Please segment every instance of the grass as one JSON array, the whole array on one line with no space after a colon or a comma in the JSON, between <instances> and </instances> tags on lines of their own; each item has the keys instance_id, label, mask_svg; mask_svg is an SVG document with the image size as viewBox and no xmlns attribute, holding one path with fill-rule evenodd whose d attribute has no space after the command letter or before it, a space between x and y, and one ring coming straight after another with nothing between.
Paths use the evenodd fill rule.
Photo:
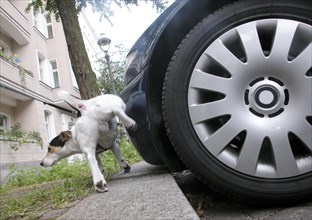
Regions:
<instances>
[{"instance_id":1,"label":"grass","mask_svg":"<svg viewBox=\"0 0 312 220\"><path fill-rule=\"evenodd\" d=\"M82 199L94 192L91 174L89 167L86 161L79 161L69 164L66 160L62 160L50 169L39 169L39 167L35 167L25 170L17 170L12 166L7 184L1 184L0 195L0 219L38 219L45 213L51 210L65 207L69 203ZM106 173L106 180L109 180L112 175L121 170L116 160L111 151L106 151L101 157ZM119 145L126 161L132 164L142 160L132 144L123 139Z\"/></svg>"}]
</instances>

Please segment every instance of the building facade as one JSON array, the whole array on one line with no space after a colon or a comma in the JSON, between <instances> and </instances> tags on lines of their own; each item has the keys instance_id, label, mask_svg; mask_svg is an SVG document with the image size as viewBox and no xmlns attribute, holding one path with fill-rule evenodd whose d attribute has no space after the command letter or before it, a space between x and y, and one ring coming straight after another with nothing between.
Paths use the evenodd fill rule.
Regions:
<instances>
[{"instance_id":1,"label":"building facade","mask_svg":"<svg viewBox=\"0 0 312 220\"><path fill-rule=\"evenodd\" d=\"M43 150L39 147L32 147L22 146L23 149L14 152L1 139L1 163L24 162L40 160L46 153L46 147L50 140L62 130L66 130L73 125L75 119L73 115L67 112L54 107L53 105L60 106L64 108L70 109L57 95L57 91L61 90L65 90L78 97L80 96L71 66L64 33L61 22L56 22L53 15L39 13L33 12L25 13L25 9L31 1L25 0L0 0L0 7L0 98L0 130L8 130L13 126L19 124L22 131L35 131L40 133L44 143ZM83 35L90 48L97 46L92 44L91 41L97 41L91 26L83 29ZM97 53L97 49L88 52L90 57ZM79 20L84 20L87 16L80 16ZM86 38L87 35L90 39Z\"/></svg>"}]
</instances>

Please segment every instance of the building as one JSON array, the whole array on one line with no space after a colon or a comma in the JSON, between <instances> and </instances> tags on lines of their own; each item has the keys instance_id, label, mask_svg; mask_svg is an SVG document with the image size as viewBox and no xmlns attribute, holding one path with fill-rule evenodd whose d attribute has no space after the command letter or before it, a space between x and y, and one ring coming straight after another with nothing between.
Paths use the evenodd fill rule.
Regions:
<instances>
[{"instance_id":1,"label":"building","mask_svg":"<svg viewBox=\"0 0 312 220\"><path fill-rule=\"evenodd\" d=\"M100 75L99 70L99 66L98 61L99 57L103 57L103 51L101 51L97 42L98 41L98 37L95 32L90 23L84 10L83 12L80 12L79 17L78 17L81 30L82 33L85 46L92 68L96 75L98 76Z\"/></svg>"},{"instance_id":2,"label":"building","mask_svg":"<svg viewBox=\"0 0 312 220\"><path fill-rule=\"evenodd\" d=\"M28 131L35 131L40 133L44 143L43 150L39 147L25 145L15 152L8 147L6 143L0 140L1 146L1 164L16 162L40 161L46 153L46 147L50 140L61 131L67 129L73 124L75 119L72 114L54 107L48 104L60 106L70 109L57 95L57 91L62 90L66 90L79 98L79 92L71 66L65 38L61 22L56 22L53 16L46 14L31 12L25 14L25 8L30 1L10 0L1 0L0 5L0 99L0 130L8 130L12 125L21 124L21 130ZM91 58L100 50L96 48L96 37L89 23L85 20L86 16L82 15L79 19L84 21L87 25L83 28L82 27L84 39L89 49L88 53ZM95 70L99 68L94 67Z\"/></svg>"}]
</instances>

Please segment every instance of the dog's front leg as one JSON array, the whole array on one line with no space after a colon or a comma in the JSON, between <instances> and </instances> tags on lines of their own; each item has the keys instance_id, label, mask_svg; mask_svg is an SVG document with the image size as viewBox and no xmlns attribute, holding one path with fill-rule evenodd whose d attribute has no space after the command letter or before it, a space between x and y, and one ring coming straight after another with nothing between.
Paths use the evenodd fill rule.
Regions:
<instances>
[{"instance_id":1,"label":"dog's front leg","mask_svg":"<svg viewBox=\"0 0 312 220\"><path fill-rule=\"evenodd\" d=\"M86 158L88 161L92 175L95 188L97 192L104 192L108 191L107 184L101 171L98 164L96 157L95 148L94 150L90 149L88 149L85 153Z\"/></svg>"}]
</instances>

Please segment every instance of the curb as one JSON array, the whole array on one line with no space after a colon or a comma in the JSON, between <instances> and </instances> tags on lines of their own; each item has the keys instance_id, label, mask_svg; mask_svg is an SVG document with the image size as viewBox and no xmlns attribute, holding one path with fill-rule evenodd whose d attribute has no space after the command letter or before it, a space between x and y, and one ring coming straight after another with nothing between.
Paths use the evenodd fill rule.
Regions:
<instances>
[{"instance_id":1,"label":"curb","mask_svg":"<svg viewBox=\"0 0 312 220\"><path fill-rule=\"evenodd\" d=\"M164 166L154 166L150 165L145 162L141 162L134 165L130 173L119 173L113 176L111 181L107 183L109 191L106 193L96 193L84 199L57 219L116 219L120 220L124 219L131 220L151 219L155 220L162 219L199 220L198 216L171 175Z\"/></svg>"}]
</instances>

